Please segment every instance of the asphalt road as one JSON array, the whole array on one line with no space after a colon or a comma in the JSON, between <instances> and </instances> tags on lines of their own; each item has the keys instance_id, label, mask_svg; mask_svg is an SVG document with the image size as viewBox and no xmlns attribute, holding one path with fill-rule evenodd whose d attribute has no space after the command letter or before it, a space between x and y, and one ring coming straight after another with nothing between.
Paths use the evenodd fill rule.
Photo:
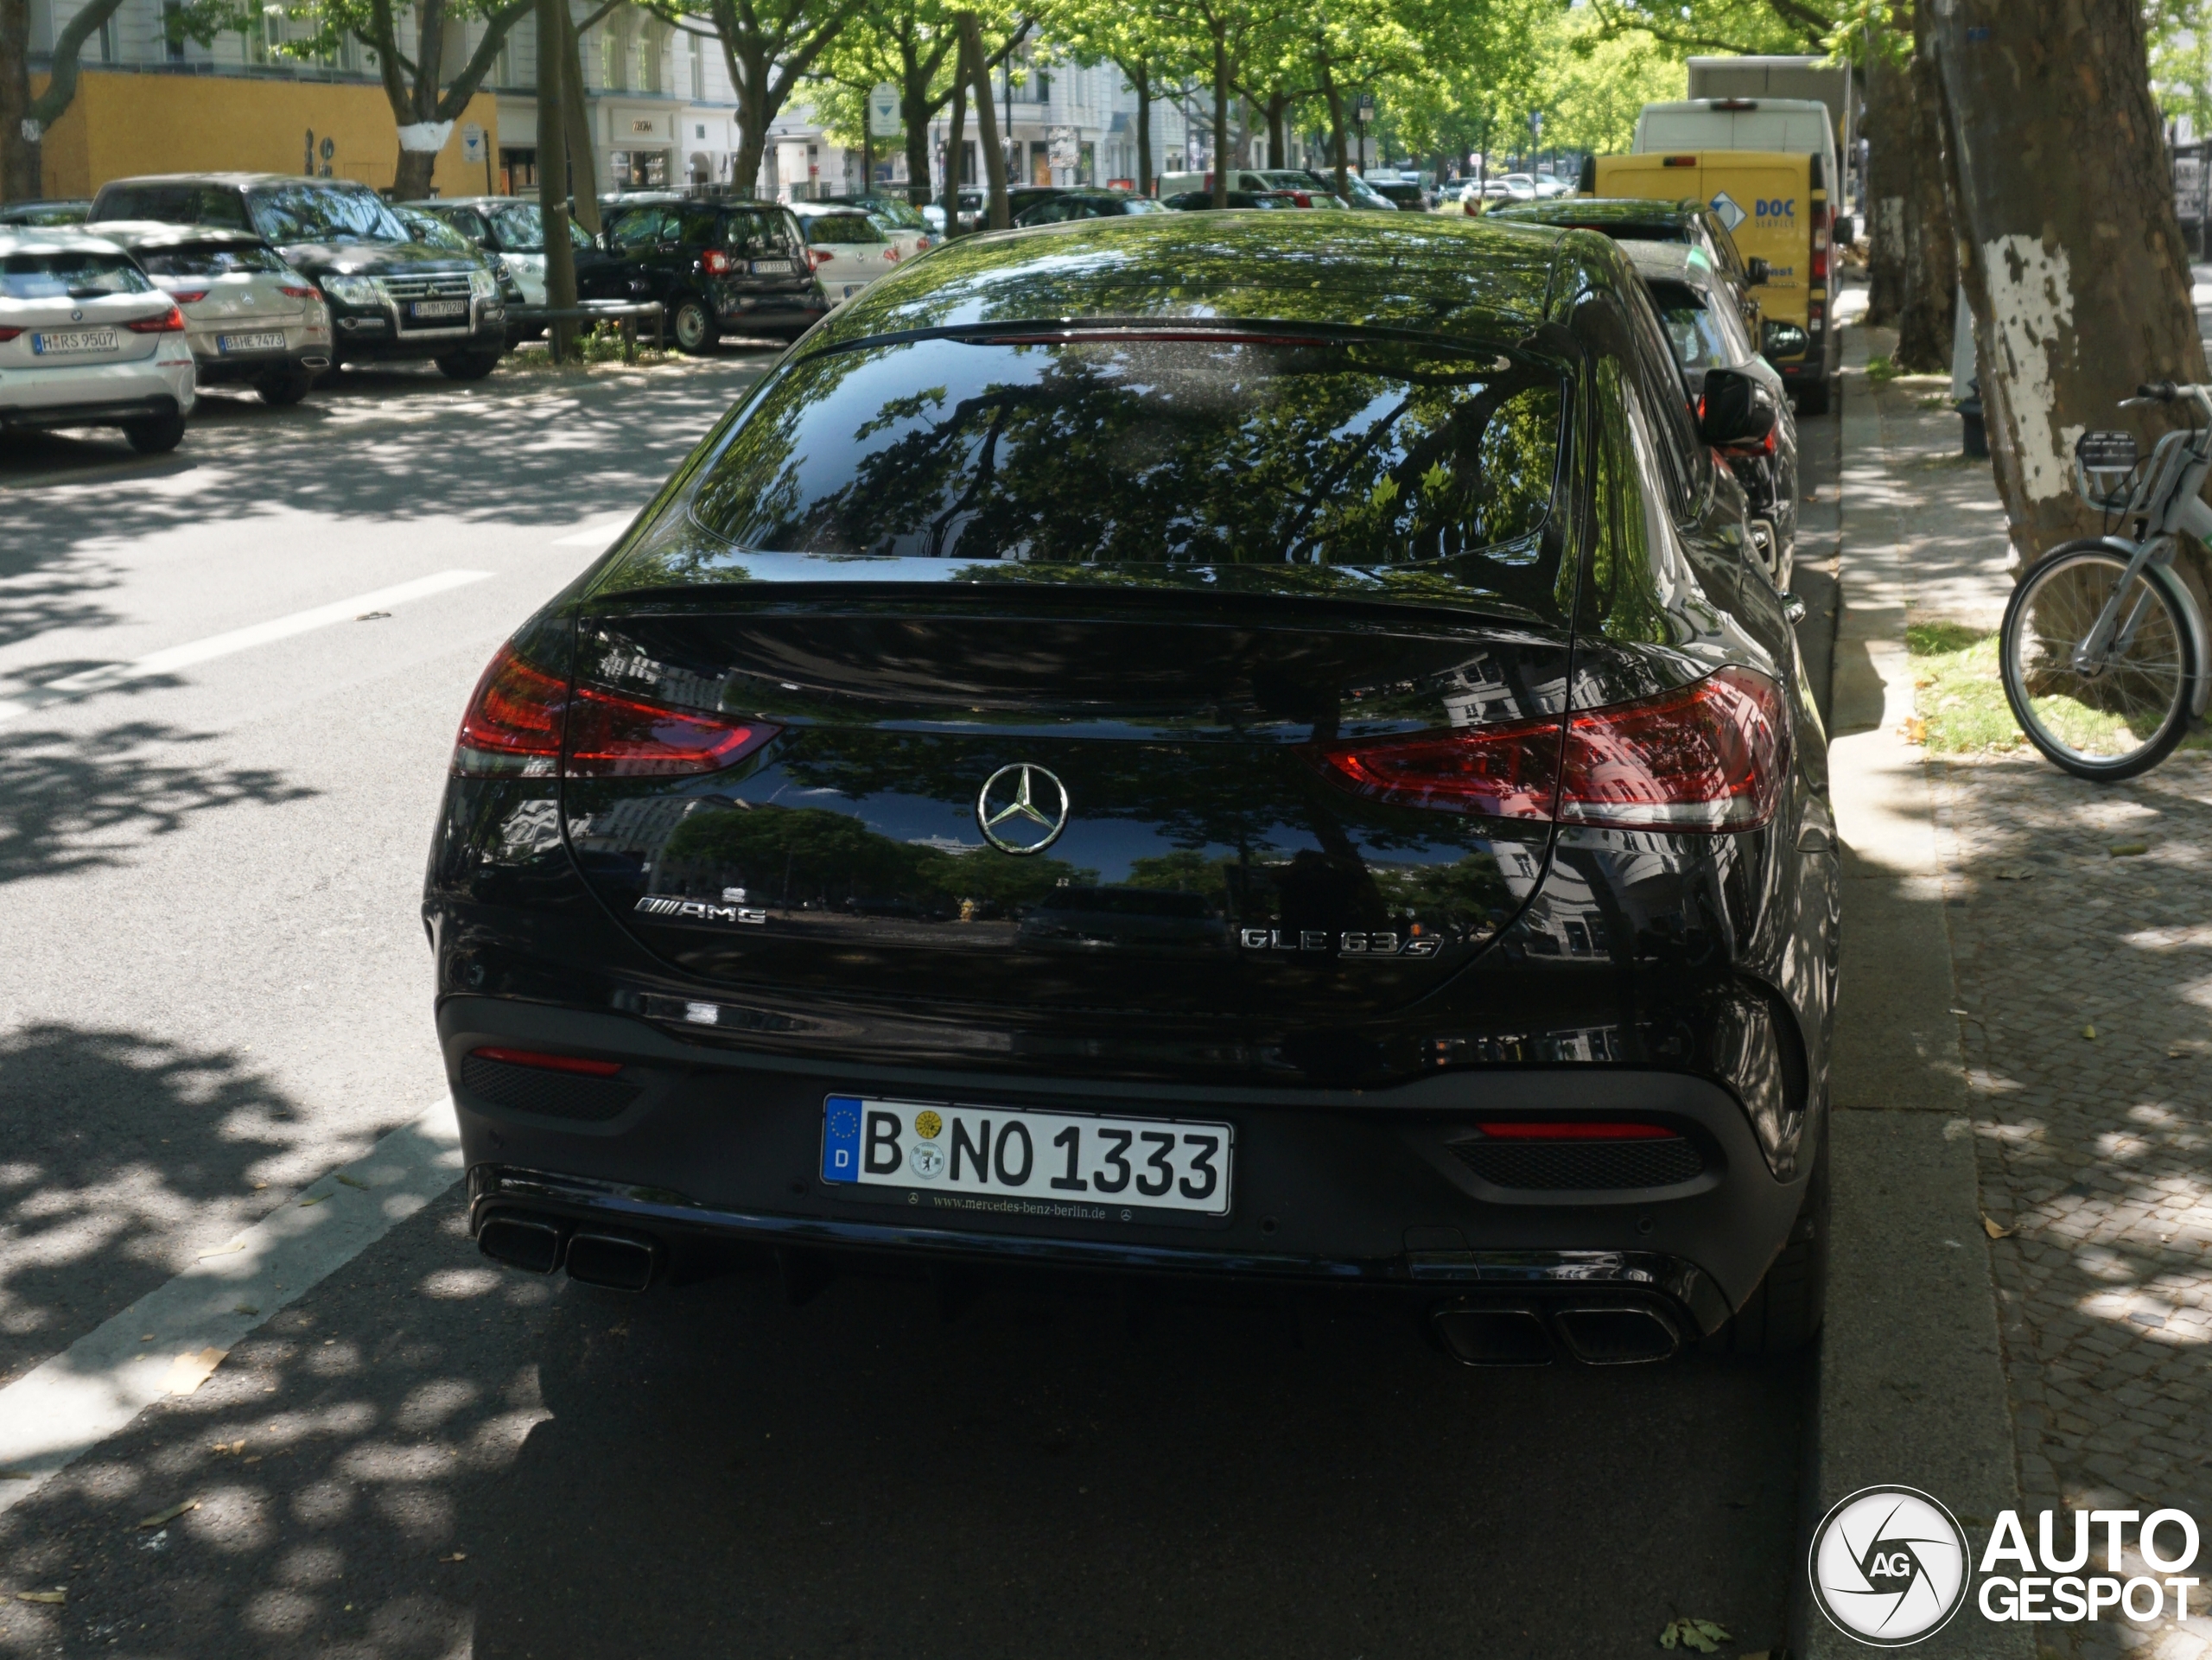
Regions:
<instances>
[{"instance_id":1,"label":"asphalt road","mask_svg":"<svg viewBox=\"0 0 2212 1660\"><path fill-rule=\"evenodd\" d=\"M1780 1645L1796 1527L1805 1372L1705 1361L1625 1371L1469 1372L1442 1362L1396 1317L1353 1305L1206 1303L1079 1279L963 1285L843 1277L797 1306L766 1269L630 1299L491 1269L467 1244L456 1188L270 1317L195 1393L163 1401L0 1517L0 1653L194 1656L1019 1655L1557 1656L1642 1652L1677 1614L1718 1619L1739 1652ZM417 895L433 813L461 702L498 641L590 559L767 360L732 353L706 364L578 380L505 373L471 388L405 373L358 378L289 411L213 397L177 456L146 461L100 438L0 441L0 1387L40 1364L418 1112L442 1092ZM64 1604L12 1600L64 1586Z\"/></svg>"}]
</instances>

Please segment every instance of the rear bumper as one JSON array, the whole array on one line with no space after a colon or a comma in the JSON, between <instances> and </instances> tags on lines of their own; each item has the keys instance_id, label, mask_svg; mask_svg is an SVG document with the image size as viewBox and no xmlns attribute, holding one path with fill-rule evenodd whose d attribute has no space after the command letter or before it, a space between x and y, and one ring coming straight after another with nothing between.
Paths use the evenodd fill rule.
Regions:
<instances>
[{"instance_id":1,"label":"rear bumper","mask_svg":"<svg viewBox=\"0 0 2212 1660\"><path fill-rule=\"evenodd\" d=\"M458 995L442 1003L438 1024L470 1173L473 1226L501 1209L626 1227L671 1242L715 1239L934 1260L966 1258L1261 1281L1393 1288L1426 1297L1481 1291L1560 1295L1611 1288L1665 1298L1698 1330L1713 1330L1755 1288L1796 1219L1808 1171L1781 1181L1771 1173L1741 1105L1718 1084L1685 1075L1625 1067L1497 1068L1440 1074L1384 1091L1274 1090L998 1077L772 1058L694 1045L621 1014ZM1185 1225L1120 1222L1111 1210L1039 1204L1012 1215L944 1206L936 1191L871 1189L868 1199L819 1180L823 1097L849 1091L893 1098L1226 1120L1236 1128L1231 1213ZM1493 1186L1449 1151L1449 1142L1484 1114L1632 1114L1668 1123L1702 1150L1700 1173L1666 1187L1560 1192ZM621 1104L589 1121L484 1097L463 1084L462 1059L483 1045L540 1048L621 1061Z\"/></svg>"},{"instance_id":2,"label":"rear bumper","mask_svg":"<svg viewBox=\"0 0 2212 1660\"><path fill-rule=\"evenodd\" d=\"M0 427L48 428L103 424L188 414L194 404L196 378L193 361L180 344L174 351L124 363L10 370L0 375Z\"/></svg>"},{"instance_id":3,"label":"rear bumper","mask_svg":"<svg viewBox=\"0 0 2212 1660\"><path fill-rule=\"evenodd\" d=\"M334 353L328 329L311 330L303 325L280 322L256 326L247 323L220 327L194 327L190 338L200 385L218 385L257 380L267 376L328 368ZM249 334L282 334L285 342L281 347L249 352L223 352L219 343L221 336Z\"/></svg>"}]
</instances>

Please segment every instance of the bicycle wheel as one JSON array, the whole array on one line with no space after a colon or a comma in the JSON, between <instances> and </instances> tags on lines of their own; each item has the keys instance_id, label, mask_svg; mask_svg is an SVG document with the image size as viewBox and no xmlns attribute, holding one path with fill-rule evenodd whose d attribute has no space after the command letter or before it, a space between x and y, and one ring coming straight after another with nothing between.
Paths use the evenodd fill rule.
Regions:
<instances>
[{"instance_id":1,"label":"bicycle wheel","mask_svg":"<svg viewBox=\"0 0 2212 1660\"><path fill-rule=\"evenodd\" d=\"M2120 626L2112 644L2095 662L2077 662L2077 649L2091 633L2126 572L2127 558L2100 543L2081 541L2051 550L2025 573L2007 606L2000 638L2001 679L2014 716L2036 748L2061 768L2086 779L2114 780L2137 775L2165 758L2186 731L2199 665L2178 580L2164 567L2149 567L2128 581L2118 610Z\"/></svg>"}]
</instances>

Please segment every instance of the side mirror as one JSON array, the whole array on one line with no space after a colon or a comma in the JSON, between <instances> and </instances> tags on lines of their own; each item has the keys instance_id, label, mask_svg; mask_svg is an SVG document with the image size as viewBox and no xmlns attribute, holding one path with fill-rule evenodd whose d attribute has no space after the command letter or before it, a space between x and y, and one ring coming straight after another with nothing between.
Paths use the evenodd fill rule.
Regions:
<instances>
[{"instance_id":1,"label":"side mirror","mask_svg":"<svg viewBox=\"0 0 2212 1660\"><path fill-rule=\"evenodd\" d=\"M1847 214L1838 216L1834 221L1832 235L1832 242L1838 246L1848 245L1855 240L1856 226L1853 217Z\"/></svg>"},{"instance_id":2,"label":"side mirror","mask_svg":"<svg viewBox=\"0 0 2212 1660\"><path fill-rule=\"evenodd\" d=\"M1779 413L1768 390L1749 375L1735 371L1717 368L1707 371L1699 404L1699 433L1704 442L1719 447L1761 442L1775 427Z\"/></svg>"},{"instance_id":3,"label":"side mirror","mask_svg":"<svg viewBox=\"0 0 2212 1660\"><path fill-rule=\"evenodd\" d=\"M1769 262L1763 257L1752 256L1746 259L1747 279L1751 286L1766 285L1770 281L1770 269Z\"/></svg>"}]
</instances>

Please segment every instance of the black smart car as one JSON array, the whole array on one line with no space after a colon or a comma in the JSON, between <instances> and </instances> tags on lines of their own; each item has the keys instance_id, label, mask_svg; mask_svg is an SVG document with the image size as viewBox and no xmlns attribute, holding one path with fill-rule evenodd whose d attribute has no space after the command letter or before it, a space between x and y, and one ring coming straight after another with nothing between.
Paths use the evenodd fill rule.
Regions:
<instances>
[{"instance_id":1,"label":"black smart car","mask_svg":"<svg viewBox=\"0 0 2212 1660\"><path fill-rule=\"evenodd\" d=\"M334 366L350 362L431 359L451 379L474 380L492 372L506 348L506 307L495 277L475 253L435 248L416 240L374 191L355 181L257 174L203 174L118 179L101 187L89 220L152 220L175 225L221 226L253 232L274 246L290 267L314 280L332 312Z\"/></svg>"},{"instance_id":2,"label":"black smart car","mask_svg":"<svg viewBox=\"0 0 2212 1660\"><path fill-rule=\"evenodd\" d=\"M1787 601L1749 558L1743 493L1711 452L1774 417L1747 379L1711 371L1700 430L1643 284L1605 239L1440 217L1148 214L961 239L855 298L728 415L618 544L499 650L465 712L426 881L441 1040L462 1131L474 1235L491 1257L602 1285L643 1287L677 1253L771 1246L785 1259L1007 1260L1373 1290L1408 1301L1469 1362L1657 1359L1693 1341L1784 1349L1817 1322L1838 884L1821 725L1805 700Z\"/></svg>"},{"instance_id":3,"label":"black smart car","mask_svg":"<svg viewBox=\"0 0 2212 1660\"><path fill-rule=\"evenodd\" d=\"M669 335L681 350L693 354L712 351L724 334L795 337L829 313L830 302L814 277L804 233L791 213L779 204L746 200L716 200L632 194L606 202L601 245L608 258L578 268L579 297L661 302Z\"/></svg>"}]
</instances>

